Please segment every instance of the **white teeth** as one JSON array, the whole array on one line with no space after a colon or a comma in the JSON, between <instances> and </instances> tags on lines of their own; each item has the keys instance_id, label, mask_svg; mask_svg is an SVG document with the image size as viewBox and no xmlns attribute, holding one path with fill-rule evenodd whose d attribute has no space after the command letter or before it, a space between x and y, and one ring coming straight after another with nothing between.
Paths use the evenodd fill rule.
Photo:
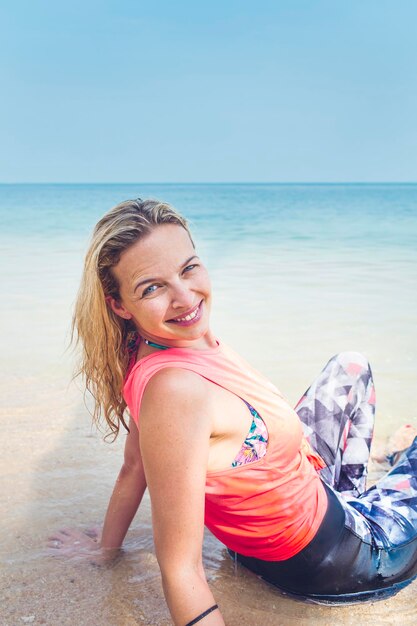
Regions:
<instances>
[{"instance_id":1,"label":"white teeth","mask_svg":"<svg viewBox=\"0 0 417 626\"><path fill-rule=\"evenodd\" d=\"M189 321L193 319L194 319L198 312L198 307L194 312L182 318L175 318L175 321L179 321L180 322L185 321Z\"/></svg>"}]
</instances>

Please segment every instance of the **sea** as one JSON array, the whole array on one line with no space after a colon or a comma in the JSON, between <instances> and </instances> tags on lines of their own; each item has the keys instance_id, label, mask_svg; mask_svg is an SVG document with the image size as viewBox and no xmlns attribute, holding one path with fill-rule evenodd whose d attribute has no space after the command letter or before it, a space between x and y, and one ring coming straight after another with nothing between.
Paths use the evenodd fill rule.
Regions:
<instances>
[{"instance_id":1,"label":"sea","mask_svg":"<svg viewBox=\"0 0 417 626\"><path fill-rule=\"evenodd\" d=\"M76 356L70 344L71 315L90 235L97 220L113 205L130 198L155 198L171 204L189 220L198 251L210 271L213 287L213 331L268 376L294 405L332 355L343 350L361 351L369 358L376 382L377 404L376 435L384 440L402 423L417 424L415 397L417 374L417 184L38 184L0 185L0 239L2 299L0 310L1 353L0 414L3 436L0 464L2 509L0 551L5 568L0 576L0 612L7 610L1 624L90 624L163 626L171 623L164 601L153 546L149 503L146 499L127 537L124 555L111 569L99 570L84 560L53 558L46 548L47 535L63 525L81 528L100 523L122 458L123 434L115 444L104 443L102 434L93 428L81 382L71 380ZM286 598L248 573L234 567L221 545L208 534L205 541L205 568L228 625L360 623L391 623L401 613L404 626L417 608L415 591L405 590L389 602L378 603L373 613L365 607L333 608L305 605Z\"/></svg>"}]
</instances>

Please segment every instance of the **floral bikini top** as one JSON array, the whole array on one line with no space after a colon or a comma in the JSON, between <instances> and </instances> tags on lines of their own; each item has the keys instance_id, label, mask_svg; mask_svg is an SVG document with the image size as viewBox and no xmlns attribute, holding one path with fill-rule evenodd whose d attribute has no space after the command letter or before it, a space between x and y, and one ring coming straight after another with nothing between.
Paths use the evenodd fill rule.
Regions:
<instances>
[{"instance_id":1,"label":"floral bikini top","mask_svg":"<svg viewBox=\"0 0 417 626\"><path fill-rule=\"evenodd\" d=\"M251 405L244 401L248 407L252 415L253 419L249 432L239 452L232 463L232 467L236 467L248 463L256 461L263 457L266 454L268 438L268 432L265 423L255 409Z\"/></svg>"}]
</instances>

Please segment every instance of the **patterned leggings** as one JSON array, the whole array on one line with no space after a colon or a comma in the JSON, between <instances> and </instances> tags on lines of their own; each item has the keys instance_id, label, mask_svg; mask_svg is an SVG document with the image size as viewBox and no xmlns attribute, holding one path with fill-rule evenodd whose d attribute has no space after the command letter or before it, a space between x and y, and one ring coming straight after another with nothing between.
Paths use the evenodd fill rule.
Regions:
<instances>
[{"instance_id":1,"label":"patterned leggings","mask_svg":"<svg viewBox=\"0 0 417 626\"><path fill-rule=\"evenodd\" d=\"M392 469L372 487L366 491L367 467L374 426L375 396L372 374L367 360L360 354L353 352L344 352L332 358L318 377L300 400L295 409L301 419L306 437L328 466L320 472L322 479L335 492L345 511L345 525L363 541L380 549L391 549L417 539L417 436L412 444L400 457Z\"/></svg>"}]
</instances>

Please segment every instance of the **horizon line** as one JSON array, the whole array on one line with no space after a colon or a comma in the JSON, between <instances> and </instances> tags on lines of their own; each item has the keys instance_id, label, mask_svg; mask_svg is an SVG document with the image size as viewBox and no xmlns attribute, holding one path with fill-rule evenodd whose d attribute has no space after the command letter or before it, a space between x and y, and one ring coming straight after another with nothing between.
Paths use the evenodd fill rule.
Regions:
<instances>
[{"instance_id":1,"label":"horizon line","mask_svg":"<svg viewBox=\"0 0 417 626\"><path fill-rule=\"evenodd\" d=\"M0 186L13 185L413 185L417 184L417 181L105 181L107 182L99 181L20 181L10 182L0 181Z\"/></svg>"}]
</instances>

